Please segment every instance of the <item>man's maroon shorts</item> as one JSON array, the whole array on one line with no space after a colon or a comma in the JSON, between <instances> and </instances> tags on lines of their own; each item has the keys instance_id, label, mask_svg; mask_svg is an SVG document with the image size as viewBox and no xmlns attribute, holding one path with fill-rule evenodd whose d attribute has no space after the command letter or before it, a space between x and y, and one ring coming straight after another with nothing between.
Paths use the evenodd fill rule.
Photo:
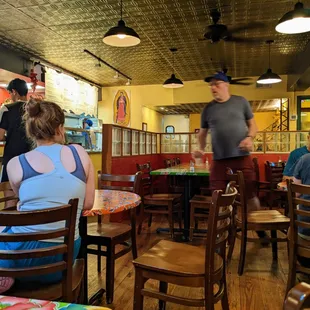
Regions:
<instances>
[{"instance_id":1,"label":"man's maroon shorts","mask_svg":"<svg viewBox=\"0 0 310 310\"><path fill-rule=\"evenodd\" d=\"M210 185L212 190L225 190L227 183L226 169L231 168L235 174L239 170L243 172L246 186L246 191L248 199L252 198L256 196L255 184L256 178L256 174L254 168L253 162L251 156L241 156L243 157L238 157L219 160L214 160L211 166Z\"/></svg>"}]
</instances>

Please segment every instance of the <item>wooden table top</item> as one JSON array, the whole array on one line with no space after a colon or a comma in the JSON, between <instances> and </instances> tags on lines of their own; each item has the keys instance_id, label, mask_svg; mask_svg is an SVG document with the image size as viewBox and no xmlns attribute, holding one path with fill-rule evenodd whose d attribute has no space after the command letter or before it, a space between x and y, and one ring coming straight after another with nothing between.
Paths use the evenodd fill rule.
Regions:
<instances>
[{"instance_id":1,"label":"wooden table top","mask_svg":"<svg viewBox=\"0 0 310 310\"><path fill-rule=\"evenodd\" d=\"M72 304L61 302L48 301L32 299L16 297L4 296L0 295L0 309L34 309L57 310L67 309L78 310L110 310L109 308L103 307L88 306L84 305L76 304Z\"/></svg>"},{"instance_id":2,"label":"wooden table top","mask_svg":"<svg viewBox=\"0 0 310 310\"><path fill-rule=\"evenodd\" d=\"M104 215L121 212L127 210L137 207L141 202L141 197L135 193L123 191L111 190L95 190L95 198L93 208L89 210L84 210L82 213L83 216L91 216Z\"/></svg>"},{"instance_id":3,"label":"wooden table top","mask_svg":"<svg viewBox=\"0 0 310 310\"><path fill-rule=\"evenodd\" d=\"M199 165L200 166L196 165L195 164L194 171L190 171L190 165L191 164L187 163L186 164L182 164L169 168L165 168L151 171L150 174L153 175L164 175L179 176L183 175L190 176L208 176L210 175L210 171L205 166L205 164Z\"/></svg>"}]
</instances>

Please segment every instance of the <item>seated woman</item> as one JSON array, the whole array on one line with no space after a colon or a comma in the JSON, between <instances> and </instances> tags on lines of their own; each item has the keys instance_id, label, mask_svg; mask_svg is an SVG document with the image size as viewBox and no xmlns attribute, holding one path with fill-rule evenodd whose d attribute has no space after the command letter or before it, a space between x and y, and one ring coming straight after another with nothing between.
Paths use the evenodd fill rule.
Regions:
<instances>
[{"instance_id":1,"label":"seated woman","mask_svg":"<svg viewBox=\"0 0 310 310\"><path fill-rule=\"evenodd\" d=\"M64 146L65 139L64 124L65 118L62 109L56 104L52 102L31 100L25 106L24 121L27 135L34 143L35 148L31 151L14 158L8 163L7 170L11 186L20 199L18 206L19 211L30 211L46 209L66 204L72 198L78 198L79 202L75 232L74 261L78 254L81 242L78 227L82 209L91 209L93 205L95 186L93 165L86 151L79 145ZM11 268L26 266L36 266L59 261L63 258L60 254L52 257L33 259L25 259L12 261L6 260L0 260L0 267ZM0 243L0 250L20 250L49 247L63 240L52 240L10 243ZM64 222L20 227L6 227L5 231L12 234L17 233L31 233L64 227ZM51 275L18 279L22 281L31 281L47 283L59 282L63 274L59 272ZM12 286L14 281L10 278L3 278L0 282L0 293Z\"/></svg>"}]
</instances>

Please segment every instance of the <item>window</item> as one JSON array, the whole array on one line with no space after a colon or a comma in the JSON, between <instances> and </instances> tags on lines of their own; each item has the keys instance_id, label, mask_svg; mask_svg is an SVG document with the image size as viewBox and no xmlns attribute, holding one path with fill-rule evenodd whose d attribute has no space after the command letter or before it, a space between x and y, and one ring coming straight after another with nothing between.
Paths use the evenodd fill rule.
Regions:
<instances>
[{"instance_id":1,"label":"window","mask_svg":"<svg viewBox=\"0 0 310 310\"><path fill-rule=\"evenodd\" d=\"M175 131L175 127L171 125L167 126L166 125L165 132L168 133L174 133Z\"/></svg>"}]
</instances>

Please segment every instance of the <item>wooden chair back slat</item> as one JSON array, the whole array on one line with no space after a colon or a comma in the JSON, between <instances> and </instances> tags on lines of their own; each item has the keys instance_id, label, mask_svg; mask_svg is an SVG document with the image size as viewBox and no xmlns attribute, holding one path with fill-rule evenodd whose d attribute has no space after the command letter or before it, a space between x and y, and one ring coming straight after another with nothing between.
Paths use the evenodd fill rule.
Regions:
<instances>
[{"instance_id":1,"label":"wooden chair back slat","mask_svg":"<svg viewBox=\"0 0 310 310\"><path fill-rule=\"evenodd\" d=\"M228 236L228 232L230 225L230 221L232 210L232 204L233 204L237 194L236 189L231 182L228 186L229 188L224 195L222 191L214 191L212 196L212 200L209 213L208 224L207 240L206 251L206 258L205 262L206 274L207 278L212 276L212 272L214 269L214 254L218 253L222 256L224 263L226 258L225 256L226 248L226 244Z\"/></svg>"},{"instance_id":2,"label":"wooden chair back slat","mask_svg":"<svg viewBox=\"0 0 310 310\"><path fill-rule=\"evenodd\" d=\"M63 254L63 259L59 262L41 266L29 267L25 266L21 268L0 268L0 276L18 278L32 276L44 275L59 272L63 272L62 289L62 299L71 303L73 299L72 280L72 272L74 244L74 240L78 203L78 199L71 199L68 204L54 208L29 212L7 211L0 211L0 226L32 226L34 225L61 222L65 222L65 227L61 229L32 233L28 235L24 233L20 234L17 233L10 236L6 233L0 233L0 242L14 242L33 241L51 239L63 237L63 243L55 243L55 246L44 248L28 250L0 251L0 258L3 259L38 258L52 256L56 254Z\"/></svg>"},{"instance_id":3,"label":"wooden chair back slat","mask_svg":"<svg viewBox=\"0 0 310 310\"><path fill-rule=\"evenodd\" d=\"M268 161L266 161L265 164L265 173L266 181L270 182L272 188L277 188L277 184L282 181L284 168L285 168L285 164L284 162L278 163L272 163Z\"/></svg>"},{"instance_id":4,"label":"wooden chair back slat","mask_svg":"<svg viewBox=\"0 0 310 310\"><path fill-rule=\"evenodd\" d=\"M141 193L141 185L142 171L138 172L134 175L119 175L105 174L101 174L101 171L98 171L98 188L101 189L106 189L133 192L140 195Z\"/></svg>"},{"instance_id":5,"label":"wooden chair back slat","mask_svg":"<svg viewBox=\"0 0 310 310\"><path fill-rule=\"evenodd\" d=\"M306 185L296 184L291 180L287 180L288 200L289 206L290 222L289 245L289 272L287 288L287 292L295 285L296 277L296 272L299 268L297 264L297 255L310 258L310 240L305 239L299 236L299 228L310 229L310 211L309 200L304 199L295 197L297 194L310 195L310 186ZM309 207L309 211L299 209L301 205L305 205ZM300 244L298 240L302 238L302 244Z\"/></svg>"},{"instance_id":6,"label":"wooden chair back slat","mask_svg":"<svg viewBox=\"0 0 310 310\"><path fill-rule=\"evenodd\" d=\"M62 261L62 262L53 263L51 264L25 268L22 272L20 268L10 268L4 269L6 268L0 268L0 272L1 276L6 277L11 277L15 278L24 277L32 277L33 275L40 276L63 271L67 269L67 266L69 266L66 262Z\"/></svg>"},{"instance_id":7,"label":"wooden chair back slat","mask_svg":"<svg viewBox=\"0 0 310 310\"><path fill-rule=\"evenodd\" d=\"M0 242L18 242L37 241L42 240L53 239L63 237L69 234L69 230L65 228L61 229L59 229L51 231L45 232L41 232L40 234L36 233L22 234L10 234L4 233L0 234Z\"/></svg>"},{"instance_id":8,"label":"wooden chair back slat","mask_svg":"<svg viewBox=\"0 0 310 310\"><path fill-rule=\"evenodd\" d=\"M284 303L284 305L283 310L297 310L306 309L310 308L310 285L306 283L302 282L292 288L289 292Z\"/></svg>"},{"instance_id":9,"label":"wooden chair back slat","mask_svg":"<svg viewBox=\"0 0 310 310\"><path fill-rule=\"evenodd\" d=\"M243 174L240 170L235 173L234 174L231 168L227 168L226 171L227 180L235 182L235 186L238 191L238 193L235 200L234 205L236 208L236 210L240 216L242 223L246 223L247 221L247 206L246 195L245 182Z\"/></svg>"},{"instance_id":10,"label":"wooden chair back slat","mask_svg":"<svg viewBox=\"0 0 310 310\"><path fill-rule=\"evenodd\" d=\"M307 258L310 258L310 248L307 248L299 246L298 245L297 252L296 251L297 255Z\"/></svg>"},{"instance_id":11,"label":"wooden chair back slat","mask_svg":"<svg viewBox=\"0 0 310 310\"><path fill-rule=\"evenodd\" d=\"M0 259L6 259L10 260L21 259L26 259L30 257L29 253L30 255L31 253L32 258L40 258L45 257L52 256L65 253L67 250L67 246L63 244L62 245L54 246L50 247L46 249L42 249L42 250L38 249L38 251L34 252L31 250L21 250L9 253L6 251L0 251Z\"/></svg>"},{"instance_id":12,"label":"wooden chair back slat","mask_svg":"<svg viewBox=\"0 0 310 310\"><path fill-rule=\"evenodd\" d=\"M137 170L137 172L141 171L142 173L142 177L141 181L142 185L143 193L141 193L142 196L146 195L152 192L152 177L150 174L152 170L151 163L149 162L142 164L136 164Z\"/></svg>"}]
</instances>

